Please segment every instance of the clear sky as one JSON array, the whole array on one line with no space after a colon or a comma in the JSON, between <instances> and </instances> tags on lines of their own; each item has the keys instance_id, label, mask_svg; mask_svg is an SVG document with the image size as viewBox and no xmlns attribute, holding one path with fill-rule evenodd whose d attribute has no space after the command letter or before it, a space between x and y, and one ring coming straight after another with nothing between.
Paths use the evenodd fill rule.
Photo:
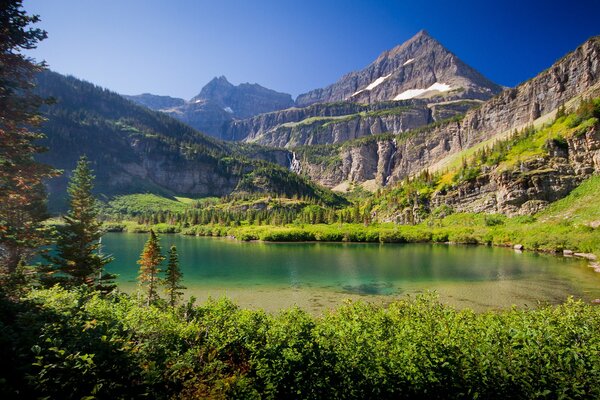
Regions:
<instances>
[{"instance_id":1,"label":"clear sky","mask_svg":"<svg viewBox=\"0 0 600 400\"><path fill-rule=\"evenodd\" d=\"M39 26L47 30L49 36L32 54L35 58L46 60L53 70L87 80L123 94L153 93L190 99L214 76L225 75L232 83L255 82L272 89L296 95L334 82L345 73L365 67L383 51L402 43L421 29L425 29L460 58L500 85L513 86L535 75L591 36L600 34L600 0L543 1L513 0L496 1L436 0L420 1L314 0L23 0L27 12L39 14L42 20Z\"/></svg>"}]
</instances>

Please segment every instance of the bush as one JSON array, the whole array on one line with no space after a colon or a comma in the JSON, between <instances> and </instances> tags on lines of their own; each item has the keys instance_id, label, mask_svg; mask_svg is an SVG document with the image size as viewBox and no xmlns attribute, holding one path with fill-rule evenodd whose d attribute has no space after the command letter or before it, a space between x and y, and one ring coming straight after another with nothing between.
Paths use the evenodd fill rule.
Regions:
<instances>
[{"instance_id":1,"label":"bush","mask_svg":"<svg viewBox=\"0 0 600 400\"><path fill-rule=\"evenodd\" d=\"M3 378L0 388L5 398L17 397L82 398L87 396L101 398L376 398L380 399L421 398L537 398L542 397L599 398L600 391L600 308L571 300L560 306L547 306L536 309L514 309L477 314L468 310L457 311L441 303L431 294L394 302L385 308L366 303L350 303L320 318L315 318L298 309L290 309L275 315L240 309L229 300L211 300L197 307L190 305L174 310L157 306L144 307L130 296L119 294L108 298L84 291L53 290L34 290L25 301L14 303L0 295L0 334Z\"/></svg>"}]
</instances>

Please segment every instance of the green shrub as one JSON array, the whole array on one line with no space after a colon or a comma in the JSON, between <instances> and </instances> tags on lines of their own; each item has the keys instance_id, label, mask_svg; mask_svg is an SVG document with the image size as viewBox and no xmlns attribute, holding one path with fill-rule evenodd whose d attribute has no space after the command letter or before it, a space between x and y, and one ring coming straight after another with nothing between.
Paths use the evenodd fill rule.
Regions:
<instances>
[{"instance_id":1,"label":"green shrub","mask_svg":"<svg viewBox=\"0 0 600 400\"><path fill-rule=\"evenodd\" d=\"M0 295L0 333L3 379L0 388L7 397L36 398L233 398L376 398L380 399L421 398L600 398L600 308L571 300L559 306L546 306L535 309L514 309L477 314L469 310L458 311L441 303L431 294L397 301L385 308L362 302L348 304L317 319L298 309L287 310L275 315L241 309L227 299L211 300L197 307L187 305L175 310L158 306L145 307L127 294L102 297L94 293L53 288L49 290L34 290L25 301L14 303Z\"/></svg>"}]
</instances>

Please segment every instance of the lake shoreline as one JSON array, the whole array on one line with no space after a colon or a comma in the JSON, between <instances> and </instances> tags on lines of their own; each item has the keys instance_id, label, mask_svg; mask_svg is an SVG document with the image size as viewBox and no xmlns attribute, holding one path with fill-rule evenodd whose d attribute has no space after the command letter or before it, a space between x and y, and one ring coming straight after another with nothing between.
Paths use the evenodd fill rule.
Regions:
<instances>
[{"instance_id":1,"label":"lake shoreline","mask_svg":"<svg viewBox=\"0 0 600 400\"><path fill-rule=\"evenodd\" d=\"M396 300L406 294L414 295L429 290L439 292L444 301L457 307L476 309L481 311L512 306L535 306L537 301L559 304L571 295L589 302L600 297L596 282L595 272L586 272L588 263L577 257L557 257L557 253L513 250L508 246L475 245L450 242L394 243L402 246L381 246L382 242L304 241L242 241L231 236L198 236L175 234L163 234L162 239L164 246L177 245L185 271L187 294L199 298L228 296L244 307L278 310L282 304L289 306L297 305L314 313L336 307L348 298L385 303ZM136 232L112 232L103 241L104 250L116 256L118 264L108 272L120 274L119 286L133 288L135 284L136 262L147 235Z\"/></svg>"},{"instance_id":2,"label":"lake shoreline","mask_svg":"<svg viewBox=\"0 0 600 400\"><path fill-rule=\"evenodd\" d=\"M368 241L334 240L270 240L254 239L246 240L239 238L234 235L208 235L194 234L183 231L174 231L172 232L159 232L160 234L173 235L179 235L191 237L202 237L231 240L240 242L255 243L272 243L276 244L291 243L341 243L364 244L403 244L412 243L435 244L469 246L479 246L505 248L511 248L518 252L528 252L553 255L557 257L586 259L588 262L588 266L593 269L595 273L600 273L600 264L596 255L592 253L576 252L569 249L558 250L544 249L534 249L526 248L521 244L504 243L506 244L461 242L451 241L440 242L436 241L422 241L390 242L378 240ZM134 232L114 230L106 231L112 233L122 233L145 234L153 227L148 227L148 231L136 231Z\"/></svg>"}]
</instances>

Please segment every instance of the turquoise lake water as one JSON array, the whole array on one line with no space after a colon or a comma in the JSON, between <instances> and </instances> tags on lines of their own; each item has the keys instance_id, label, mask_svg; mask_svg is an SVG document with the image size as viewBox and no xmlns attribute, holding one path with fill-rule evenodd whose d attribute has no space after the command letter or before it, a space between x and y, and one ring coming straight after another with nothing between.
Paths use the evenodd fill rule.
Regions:
<instances>
[{"instance_id":1,"label":"turquoise lake water","mask_svg":"<svg viewBox=\"0 0 600 400\"><path fill-rule=\"evenodd\" d=\"M241 242L229 239L163 235L160 239L164 254L172 244L177 246L187 294L203 300L209 297L229 296L242 306L263 308L273 311L295 305L317 313L336 306L348 299L387 303L402 296L436 290L441 300L456 306L481 310L512 306L536 306L539 302L560 303L570 295L587 301L600 297L600 274L595 273L583 260L490 247L434 244L287 243ZM147 238L147 234L109 233L103 237L103 251L114 255L115 260L107 269L119 275L118 283L125 291L134 291L138 266L136 262Z\"/></svg>"}]
</instances>

